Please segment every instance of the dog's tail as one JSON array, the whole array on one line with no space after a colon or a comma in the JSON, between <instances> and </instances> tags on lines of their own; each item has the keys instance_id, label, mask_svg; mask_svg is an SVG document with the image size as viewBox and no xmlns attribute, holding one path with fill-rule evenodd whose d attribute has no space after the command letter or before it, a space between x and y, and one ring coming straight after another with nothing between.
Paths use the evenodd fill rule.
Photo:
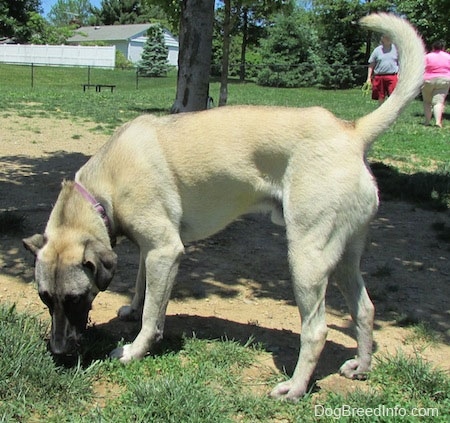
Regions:
<instances>
[{"instance_id":1,"label":"dog's tail","mask_svg":"<svg viewBox=\"0 0 450 423\"><path fill-rule=\"evenodd\" d=\"M370 147L378 135L384 132L395 120L403 108L417 95L422 84L425 62L425 53L422 40L413 27L405 20L390 14L381 13L368 15L360 20L360 24L369 29L389 35L398 49L399 55L399 81L392 95L379 107L369 114L355 121L355 129L366 150Z\"/></svg>"}]
</instances>

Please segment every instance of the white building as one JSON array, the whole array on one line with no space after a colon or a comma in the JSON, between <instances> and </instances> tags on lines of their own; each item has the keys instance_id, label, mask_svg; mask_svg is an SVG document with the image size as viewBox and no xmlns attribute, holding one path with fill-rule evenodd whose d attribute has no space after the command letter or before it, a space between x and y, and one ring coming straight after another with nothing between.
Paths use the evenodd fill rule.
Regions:
<instances>
[{"instance_id":1,"label":"white building","mask_svg":"<svg viewBox=\"0 0 450 423\"><path fill-rule=\"evenodd\" d=\"M147 39L146 35L147 31L153 24L145 24L115 25L81 27L77 29L75 34L67 40L69 44L79 44L85 42L100 42L116 46L116 49L122 52L127 59L133 63L137 63L141 58L144 43ZM164 39L165 43L168 48L168 63L177 67L179 46L178 41L170 32L164 29Z\"/></svg>"}]
</instances>

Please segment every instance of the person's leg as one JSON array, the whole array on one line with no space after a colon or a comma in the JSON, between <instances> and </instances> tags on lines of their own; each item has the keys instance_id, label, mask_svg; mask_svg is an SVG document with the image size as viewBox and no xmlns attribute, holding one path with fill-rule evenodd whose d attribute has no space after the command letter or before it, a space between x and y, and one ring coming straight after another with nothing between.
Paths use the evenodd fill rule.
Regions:
<instances>
[{"instance_id":1,"label":"person's leg","mask_svg":"<svg viewBox=\"0 0 450 423\"><path fill-rule=\"evenodd\" d=\"M374 100L378 100L379 104L381 104L382 103L384 99L384 95L382 95L382 81L381 76L378 76L376 74L372 81L372 99Z\"/></svg>"},{"instance_id":2,"label":"person's leg","mask_svg":"<svg viewBox=\"0 0 450 423\"><path fill-rule=\"evenodd\" d=\"M433 107L433 113L435 118L436 126L443 128L442 127L442 118L444 107L444 103L440 101L438 101Z\"/></svg>"},{"instance_id":3,"label":"person's leg","mask_svg":"<svg viewBox=\"0 0 450 423\"><path fill-rule=\"evenodd\" d=\"M386 97L390 96L394 90L398 81L398 79L397 75L381 75L383 76L379 76L380 80L380 91L378 101L379 99L379 105L380 105L385 101Z\"/></svg>"},{"instance_id":4,"label":"person's leg","mask_svg":"<svg viewBox=\"0 0 450 423\"><path fill-rule=\"evenodd\" d=\"M430 125L430 123L432 116L432 107L433 89L433 85L431 81L426 81L423 86L422 89L423 106L425 118L424 124L426 125Z\"/></svg>"},{"instance_id":5,"label":"person's leg","mask_svg":"<svg viewBox=\"0 0 450 423\"><path fill-rule=\"evenodd\" d=\"M388 79L386 75L383 75L379 77L380 79L379 98L378 103L379 101L379 105L383 104L388 94Z\"/></svg>"},{"instance_id":6,"label":"person's leg","mask_svg":"<svg viewBox=\"0 0 450 423\"><path fill-rule=\"evenodd\" d=\"M385 78L386 92L388 96L390 96L396 87L398 80L398 76L396 75L387 75L383 78Z\"/></svg>"},{"instance_id":7,"label":"person's leg","mask_svg":"<svg viewBox=\"0 0 450 423\"><path fill-rule=\"evenodd\" d=\"M442 118L444 110L445 104L445 100L449 90L450 82L439 80L436 83L432 101L433 107L433 112L437 126L442 128Z\"/></svg>"}]
</instances>

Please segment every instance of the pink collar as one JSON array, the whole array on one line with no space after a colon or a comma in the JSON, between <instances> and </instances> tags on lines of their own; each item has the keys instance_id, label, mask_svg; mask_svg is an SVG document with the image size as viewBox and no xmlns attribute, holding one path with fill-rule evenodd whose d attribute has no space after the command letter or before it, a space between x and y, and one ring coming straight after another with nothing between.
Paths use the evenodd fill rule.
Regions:
<instances>
[{"instance_id":1,"label":"pink collar","mask_svg":"<svg viewBox=\"0 0 450 423\"><path fill-rule=\"evenodd\" d=\"M107 229L110 239L112 247L115 245L115 238L113 234L111 222L107 215L106 211L103 205L95 199L83 185L75 181L74 185L77 190L88 202L92 204L94 208L101 217Z\"/></svg>"}]
</instances>

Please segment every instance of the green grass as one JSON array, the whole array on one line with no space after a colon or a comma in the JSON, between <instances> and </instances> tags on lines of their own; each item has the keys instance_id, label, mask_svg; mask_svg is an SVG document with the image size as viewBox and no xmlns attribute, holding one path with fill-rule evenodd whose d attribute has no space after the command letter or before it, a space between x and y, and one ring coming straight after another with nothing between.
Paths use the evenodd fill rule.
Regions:
<instances>
[{"instance_id":1,"label":"green grass","mask_svg":"<svg viewBox=\"0 0 450 423\"><path fill-rule=\"evenodd\" d=\"M255 345L250 341L244 346L232 340L202 340L195 337L181 339L175 344L165 341L159 354L124 366L114 360L95 361L89 365L70 368L56 367L47 350L44 341L46 328L37 317L18 313L14 308L3 305L0 309L0 422L112 422L116 423L141 422L163 423L174 422L299 422L334 421L334 417L320 416L321 410L336 414L345 410L362 408L366 410L401 409L409 414L406 420L369 416L342 421L369 422L382 422L399 421L418 422L423 420L409 415L418 408L427 413L434 413L433 422L446 422L450 416L450 379L448 374L432 367L418 355L409 358L401 353L377 359L366 390L357 390L347 395L332 393L317 395L310 394L295 404L271 399L260 393L270 389L279 377L258 362L264 353L263 345ZM109 349L110 339L107 334L96 332L97 343ZM99 385L107 388L102 390L104 397L100 402L97 393ZM254 386L264 388L255 393Z\"/></svg>"},{"instance_id":2,"label":"green grass","mask_svg":"<svg viewBox=\"0 0 450 423\"><path fill-rule=\"evenodd\" d=\"M92 399L92 388L93 376L96 371L94 365L83 370L78 366L71 369L64 369L56 367L43 341L46 329L42 322L36 317L17 313L14 307L0 306L0 422L14 422L38 420L49 422L59 422L68 417L78 415L78 410L86 408Z\"/></svg>"}]
</instances>

